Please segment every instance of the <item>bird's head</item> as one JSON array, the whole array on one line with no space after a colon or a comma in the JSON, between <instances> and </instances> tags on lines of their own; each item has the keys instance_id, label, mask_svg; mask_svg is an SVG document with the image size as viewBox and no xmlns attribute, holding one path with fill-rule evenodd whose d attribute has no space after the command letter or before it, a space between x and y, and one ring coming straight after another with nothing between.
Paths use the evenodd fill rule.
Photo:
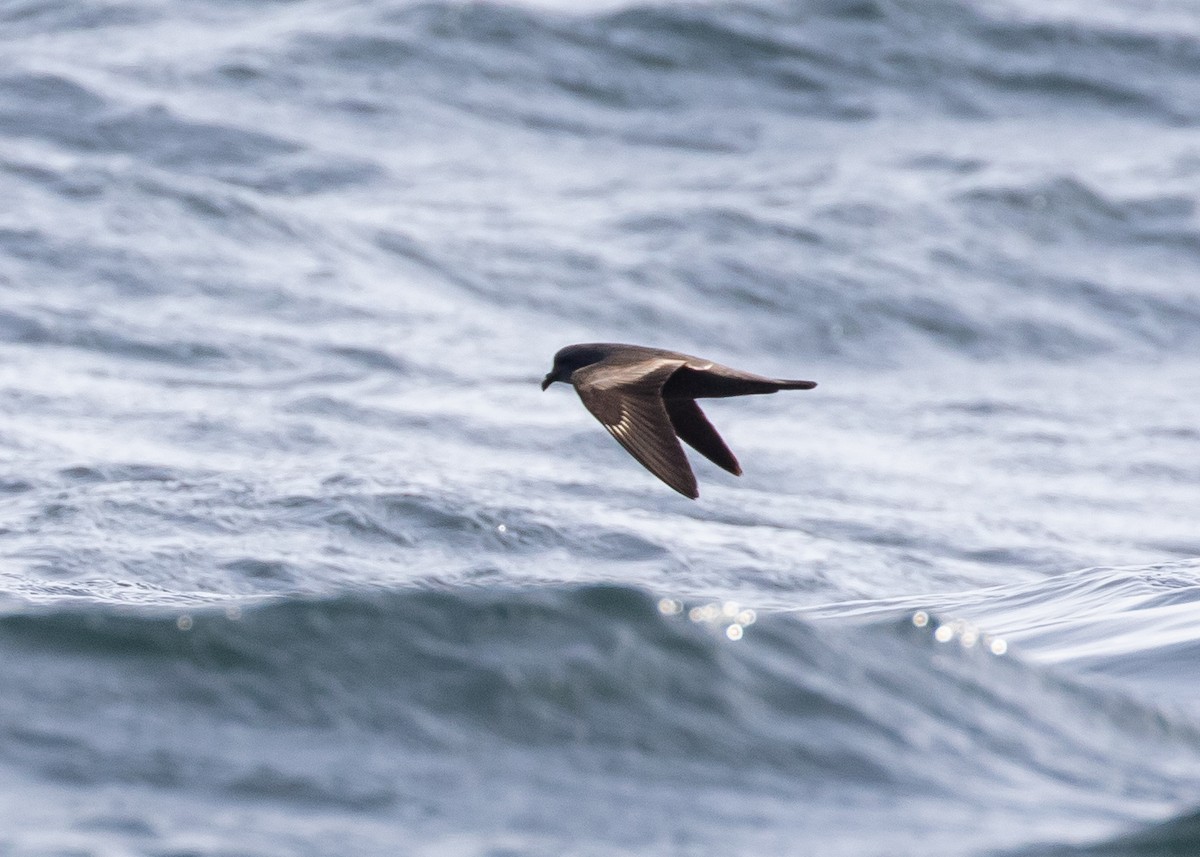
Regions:
<instances>
[{"instance_id":1,"label":"bird's head","mask_svg":"<svg viewBox=\"0 0 1200 857\"><path fill-rule=\"evenodd\" d=\"M556 381L570 383L571 375L577 370L601 361L609 354L610 346L603 344L581 344L568 346L561 349L555 355L552 369L544 378L541 385L543 391Z\"/></svg>"}]
</instances>

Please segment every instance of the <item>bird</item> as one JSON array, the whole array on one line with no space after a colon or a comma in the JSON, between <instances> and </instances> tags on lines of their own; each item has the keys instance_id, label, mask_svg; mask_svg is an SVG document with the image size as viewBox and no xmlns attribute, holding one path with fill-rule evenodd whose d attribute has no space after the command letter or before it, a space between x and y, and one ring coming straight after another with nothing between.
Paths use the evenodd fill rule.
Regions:
<instances>
[{"instance_id":1,"label":"bird","mask_svg":"<svg viewBox=\"0 0 1200 857\"><path fill-rule=\"evenodd\" d=\"M807 390L818 386L814 381L767 378L722 365L713 361L663 349L619 343L582 343L567 346L556 352L552 369L541 382L543 392L555 381L572 384L586 408L637 461L672 489L693 500L699 497L697 481L679 439L723 469L737 476L743 472L736 458L699 407L695 399L764 394L785 390Z\"/></svg>"}]
</instances>

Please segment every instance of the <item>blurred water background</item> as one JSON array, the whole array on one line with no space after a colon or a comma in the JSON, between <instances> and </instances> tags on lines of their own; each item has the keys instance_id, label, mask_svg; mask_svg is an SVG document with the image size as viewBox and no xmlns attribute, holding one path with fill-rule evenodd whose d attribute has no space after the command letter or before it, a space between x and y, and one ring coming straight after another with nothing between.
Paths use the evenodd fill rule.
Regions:
<instances>
[{"instance_id":1,"label":"blurred water background","mask_svg":"<svg viewBox=\"0 0 1200 857\"><path fill-rule=\"evenodd\" d=\"M869 0L479 3L325 0L2 0L0 27L0 853L7 855L838 855L1195 855L1200 849L1200 12L1191 0ZM738 480L699 459L700 501L679 498L627 457L565 388L537 386L562 344L622 340L688 351L761 373L819 380L816 391L707 405L747 473Z\"/></svg>"}]
</instances>

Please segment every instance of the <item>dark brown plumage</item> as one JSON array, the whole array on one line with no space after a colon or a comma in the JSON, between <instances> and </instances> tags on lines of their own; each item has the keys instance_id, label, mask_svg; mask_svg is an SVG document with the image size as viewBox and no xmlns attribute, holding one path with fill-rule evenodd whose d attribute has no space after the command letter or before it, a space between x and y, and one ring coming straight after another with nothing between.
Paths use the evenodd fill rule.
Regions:
<instances>
[{"instance_id":1,"label":"dark brown plumage","mask_svg":"<svg viewBox=\"0 0 1200 857\"><path fill-rule=\"evenodd\" d=\"M675 491L695 500L699 495L695 476L676 436L720 467L736 475L742 474L738 461L696 403L695 399L774 393L786 389L811 389L817 385L813 381L774 379L755 375L682 353L633 345L610 343L591 343L566 346L555 355L553 367L542 382L543 390L556 381L572 383L585 406L633 457Z\"/></svg>"}]
</instances>

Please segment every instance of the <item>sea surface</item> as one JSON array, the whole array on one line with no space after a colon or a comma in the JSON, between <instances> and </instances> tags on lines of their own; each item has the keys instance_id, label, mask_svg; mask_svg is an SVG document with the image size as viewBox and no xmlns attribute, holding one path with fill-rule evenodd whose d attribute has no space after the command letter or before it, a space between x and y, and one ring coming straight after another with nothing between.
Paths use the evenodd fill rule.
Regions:
<instances>
[{"instance_id":1,"label":"sea surface","mask_svg":"<svg viewBox=\"0 0 1200 857\"><path fill-rule=\"evenodd\" d=\"M611 857L618 855L811 855L815 857L1149 857L1200 854L1200 13L1194 0L759 0L747 2L410 2L395 0L0 0L0 855L7 857ZM538 389L559 346L607 339L679 349L760 373L818 380L816 390L706 404L746 472L737 479L693 455L701 499L676 496L617 447L566 386Z\"/></svg>"}]
</instances>

